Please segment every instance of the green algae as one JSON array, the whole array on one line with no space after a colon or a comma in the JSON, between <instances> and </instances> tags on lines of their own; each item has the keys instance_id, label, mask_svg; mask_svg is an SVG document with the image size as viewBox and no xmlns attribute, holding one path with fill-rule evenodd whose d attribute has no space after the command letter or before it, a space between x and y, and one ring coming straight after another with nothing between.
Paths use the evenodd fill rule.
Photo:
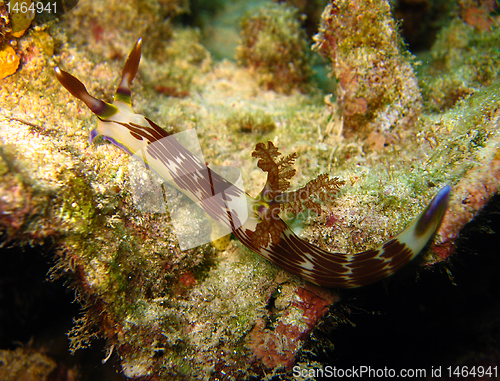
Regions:
<instances>
[{"instance_id":1,"label":"green algae","mask_svg":"<svg viewBox=\"0 0 500 381\"><path fill-rule=\"evenodd\" d=\"M425 62L419 70L419 84L422 89L426 107L433 111L442 111L448 109L465 96L473 94L482 86L489 86L498 80L500 67L498 41L500 37L500 32L498 27L488 30L479 30L457 18L453 20L439 32L437 39L430 51L431 59Z\"/></svg>"},{"instance_id":2,"label":"green algae","mask_svg":"<svg viewBox=\"0 0 500 381\"><path fill-rule=\"evenodd\" d=\"M264 134L272 132L276 128L276 124L272 116L266 113L262 112L240 112L236 111L233 115L229 116L226 122L227 126L235 131L235 133L242 132L247 133L251 133Z\"/></svg>"},{"instance_id":3,"label":"green algae","mask_svg":"<svg viewBox=\"0 0 500 381\"><path fill-rule=\"evenodd\" d=\"M90 184L84 175L75 173L72 171L69 170L61 172L58 180L65 184L60 197L61 202L60 209L60 217L64 222L72 225L75 233L88 234L91 230L89 223L93 218L96 212L94 203L95 195L91 190Z\"/></svg>"},{"instance_id":4,"label":"green algae","mask_svg":"<svg viewBox=\"0 0 500 381\"><path fill-rule=\"evenodd\" d=\"M382 1L362 0L356 1L354 7L351 1L336 0L329 3L323 13L319 33L315 37L316 43L314 48L332 62L332 75L338 80L337 99L343 115L345 134L354 133L361 135L376 131L382 134L386 134L394 129L410 129L420 112L421 97L414 71L411 55L406 51L398 32L397 25L391 13L391 6L389 2Z\"/></svg>"}]
</instances>

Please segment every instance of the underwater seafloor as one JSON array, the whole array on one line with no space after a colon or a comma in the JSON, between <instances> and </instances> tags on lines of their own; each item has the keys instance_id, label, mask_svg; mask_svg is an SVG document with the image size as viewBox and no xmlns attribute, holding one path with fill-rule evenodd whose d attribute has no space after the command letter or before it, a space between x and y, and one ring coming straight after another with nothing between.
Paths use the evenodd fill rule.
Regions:
<instances>
[{"instance_id":1,"label":"underwater seafloor","mask_svg":"<svg viewBox=\"0 0 500 381\"><path fill-rule=\"evenodd\" d=\"M498 234L500 159L500 13L498 2L485 0L427 1L386 1L226 2L175 0L81 0L75 8L56 20L19 27L10 21L2 1L0 31L0 224L3 267L0 280L0 379L5 380L66 380L111 379L110 367L127 378L145 380L178 379L320 379L317 369L371 366L375 369L427 369L419 378L430 378L432 369L442 368L444 377L448 367L495 367L500 357L500 308L495 277L500 255ZM105 141L90 146L89 135L97 120L83 103L71 96L54 77L55 65L79 78L94 97L111 101L128 53L139 36L143 38L142 60L132 88L133 109L174 133L195 129L207 164L240 168L247 193L256 196L267 180L251 153L258 142L272 141L284 155L298 153L291 188L295 189L324 172L346 181L336 198L322 205L322 213L296 217L287 222L305 239L332 252L354 253L374 248L403 229L445 184L452 187L449 208L439 231L417 261L392 278L356 290L328 290L313 286L257 256L232 237L181 251L168 213L142 211L135 202L128 155ZM181 225L196 230L198 215L182 214ZM68 332L68 341L50 334L60 326ZM99 347L98 355L84 355L89 346ZM73 359L60 354L74 352Z\"/></svg>"}]
</instances>

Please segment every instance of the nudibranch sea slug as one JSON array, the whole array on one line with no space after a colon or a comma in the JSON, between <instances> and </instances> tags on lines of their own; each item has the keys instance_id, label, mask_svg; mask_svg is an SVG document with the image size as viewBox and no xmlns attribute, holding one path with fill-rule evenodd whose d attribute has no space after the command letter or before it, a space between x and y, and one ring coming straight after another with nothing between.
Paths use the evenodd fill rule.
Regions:
<instances>
[{"instance_id":1,"label":"nudibranch sea slug","mask_svg":"<svg viewBox=\"0 0 500 381\"><path fill-rule=\"evenodd\" d=\"M258 144L253 156L259 158L258 166L268 173L267 183L257 198L253 198L214 171L175 138L148 118L134 112L131 106L131 83L137 72L141 55L141 39L139 39L129 55L123 68L121 80L111 104L92 97L80 81L68 73L56 67L55 71L57 79L72 95L83 101L98 118L98 125L90 134L91 143L99 135L130 154L141 158L146 166L153 170L162 178L175 186L198 205L213 219L226 227L247 247L282 268L312 283L328 288L349 288L363 286L385 278L394 273L415 258L433 236L439 226L447 208L451 187L446 185L439 191L422 213L406 229L377 248L360 253L352 254L332 253L315 246L297 236L278 215L280 205L286 203L296 204L302 203L307 207L315 207L308 197L322 190L334 192L342 182L324 175L295 192L284 192L289 184L288 180L296 171L289 168L295 159L294 154L277 160L280 154L271 142Z\"/></svg>"}]
</instances>

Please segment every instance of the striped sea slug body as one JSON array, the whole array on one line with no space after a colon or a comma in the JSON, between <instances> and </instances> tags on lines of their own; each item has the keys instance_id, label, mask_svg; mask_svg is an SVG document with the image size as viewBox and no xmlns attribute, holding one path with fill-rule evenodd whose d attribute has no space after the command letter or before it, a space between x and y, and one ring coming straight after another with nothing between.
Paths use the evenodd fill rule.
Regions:
<instances>
[{"instance_id":1,"label":"striped sea slug body","mask_svg":"<svg viewBox=\"0 0 500 381\"><path fill-rule=\"evenodd\" d=\"M349 288L363 286L380 280L394 273L415 258L433 236L439 226L447 208L451 188L447 185L440 190L421 214L406 229L377 248L360 253L352 254L332 253L315 246L297 236L278 216L281 205L288 203L296 206L315 209L317 205L308 196L335 192L342 183L336 178L331 179L326 175L322 175L295 192L286 192L290 179L296 171L290 168L295 158L295 154L279 159L280 154L271 142L258 144L253 156L259 158L258 166L268 173L268 180L258 198L253 198L226 179L209 168L200 158L185 147L172 135L147 118L134 112L131 106L131 96L130 85L137 72L141 54L141 40L138 40L131 52L122 71L122 77L112 104L97 99L89 95L85 87L79 80L59 68L55 69L57 79L71 94L84 102L98 116L98 125L90 134L91 142L100 135L128 153L142 159L146 165L196 203L214 220L223 225L247 247L289 272L320 286L335 288Z\"/></svg>"}]
</instances>

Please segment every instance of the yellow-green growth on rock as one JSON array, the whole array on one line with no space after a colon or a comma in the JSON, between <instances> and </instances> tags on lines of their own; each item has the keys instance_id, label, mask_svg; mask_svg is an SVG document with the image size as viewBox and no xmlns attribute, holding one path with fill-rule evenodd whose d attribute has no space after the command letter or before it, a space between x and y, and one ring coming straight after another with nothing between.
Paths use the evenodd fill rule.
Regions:
<instances>
[{"instance_id":1,"label":"yellow-green growth on rock","mask_svg":"<svg viewBox=\"0 0 500 381\"><path fill-rule=\"evenodd\" d=\"M236 57L239 62L252 70L257 74L260 84L269 89L284 93L290 93L292 89L304 87L310 75L310 68L307 57L308 51L305 32L301 27L297 9L284 4L276 4L272 3L258 9L254 13L243 18L241 24L241 44L238 48Z\"/></svg>"},{"instance_id":2,"label":"yellow-green growth on rock","mask_svg":"<svg viewBox=\"0 0 500 381\"><path fill-rule=\"evenodd\" d=\"M498 54L498 44L500 37L500 29L498 22L487 29L482 29L476 26L472 25L457 17L440 30L430 52L432 59L425 63L420 70L420 83L426 108L432 111L443 111L454 107L458 101L478 92L481 87L496 84L500 75L500 54ZM488 20L488 16L486 12L483 19Z\"/></svg>"},{"instance_id":3,"label":"yellow-green growth on rock","mask_svg":"<svg viewBox=\"0 0 500 381\"><path fill-rule=\"evenodd\" d=\"M110 61L127 54L129 41L134 40L141 36L149 36L147 44L154 42L155 46L150 46L151 51L161 49L164 43L169 40L173 33L172 20L177 16L188 11L189 7L188 0L95 0L91 1L80 1L79 5L66 14L62 22L64 30L70 37L71 44L78 46L84 46L90 49L95 54L104 56Z\"/></svg>"},{"instance_id":4,"label":"yellow-green growth on rock","mask_svg":"<svg viewBox=\"0 0 500 381\"><path fill-rule=\"evenodd\" d=\"M344 120L344 129L346 133L364 133L376 130L382 133L397 128L405 129L414 122L421 108L421 95L411 62L411 56L404 51L398 32L396 23L391 14L389 2L380 0L332 0L323 12L319 33L315 37L316 42L315 49L331 60L333 69L332 74L339 82L337 95Z\"/></svg>"}]
</instances>

